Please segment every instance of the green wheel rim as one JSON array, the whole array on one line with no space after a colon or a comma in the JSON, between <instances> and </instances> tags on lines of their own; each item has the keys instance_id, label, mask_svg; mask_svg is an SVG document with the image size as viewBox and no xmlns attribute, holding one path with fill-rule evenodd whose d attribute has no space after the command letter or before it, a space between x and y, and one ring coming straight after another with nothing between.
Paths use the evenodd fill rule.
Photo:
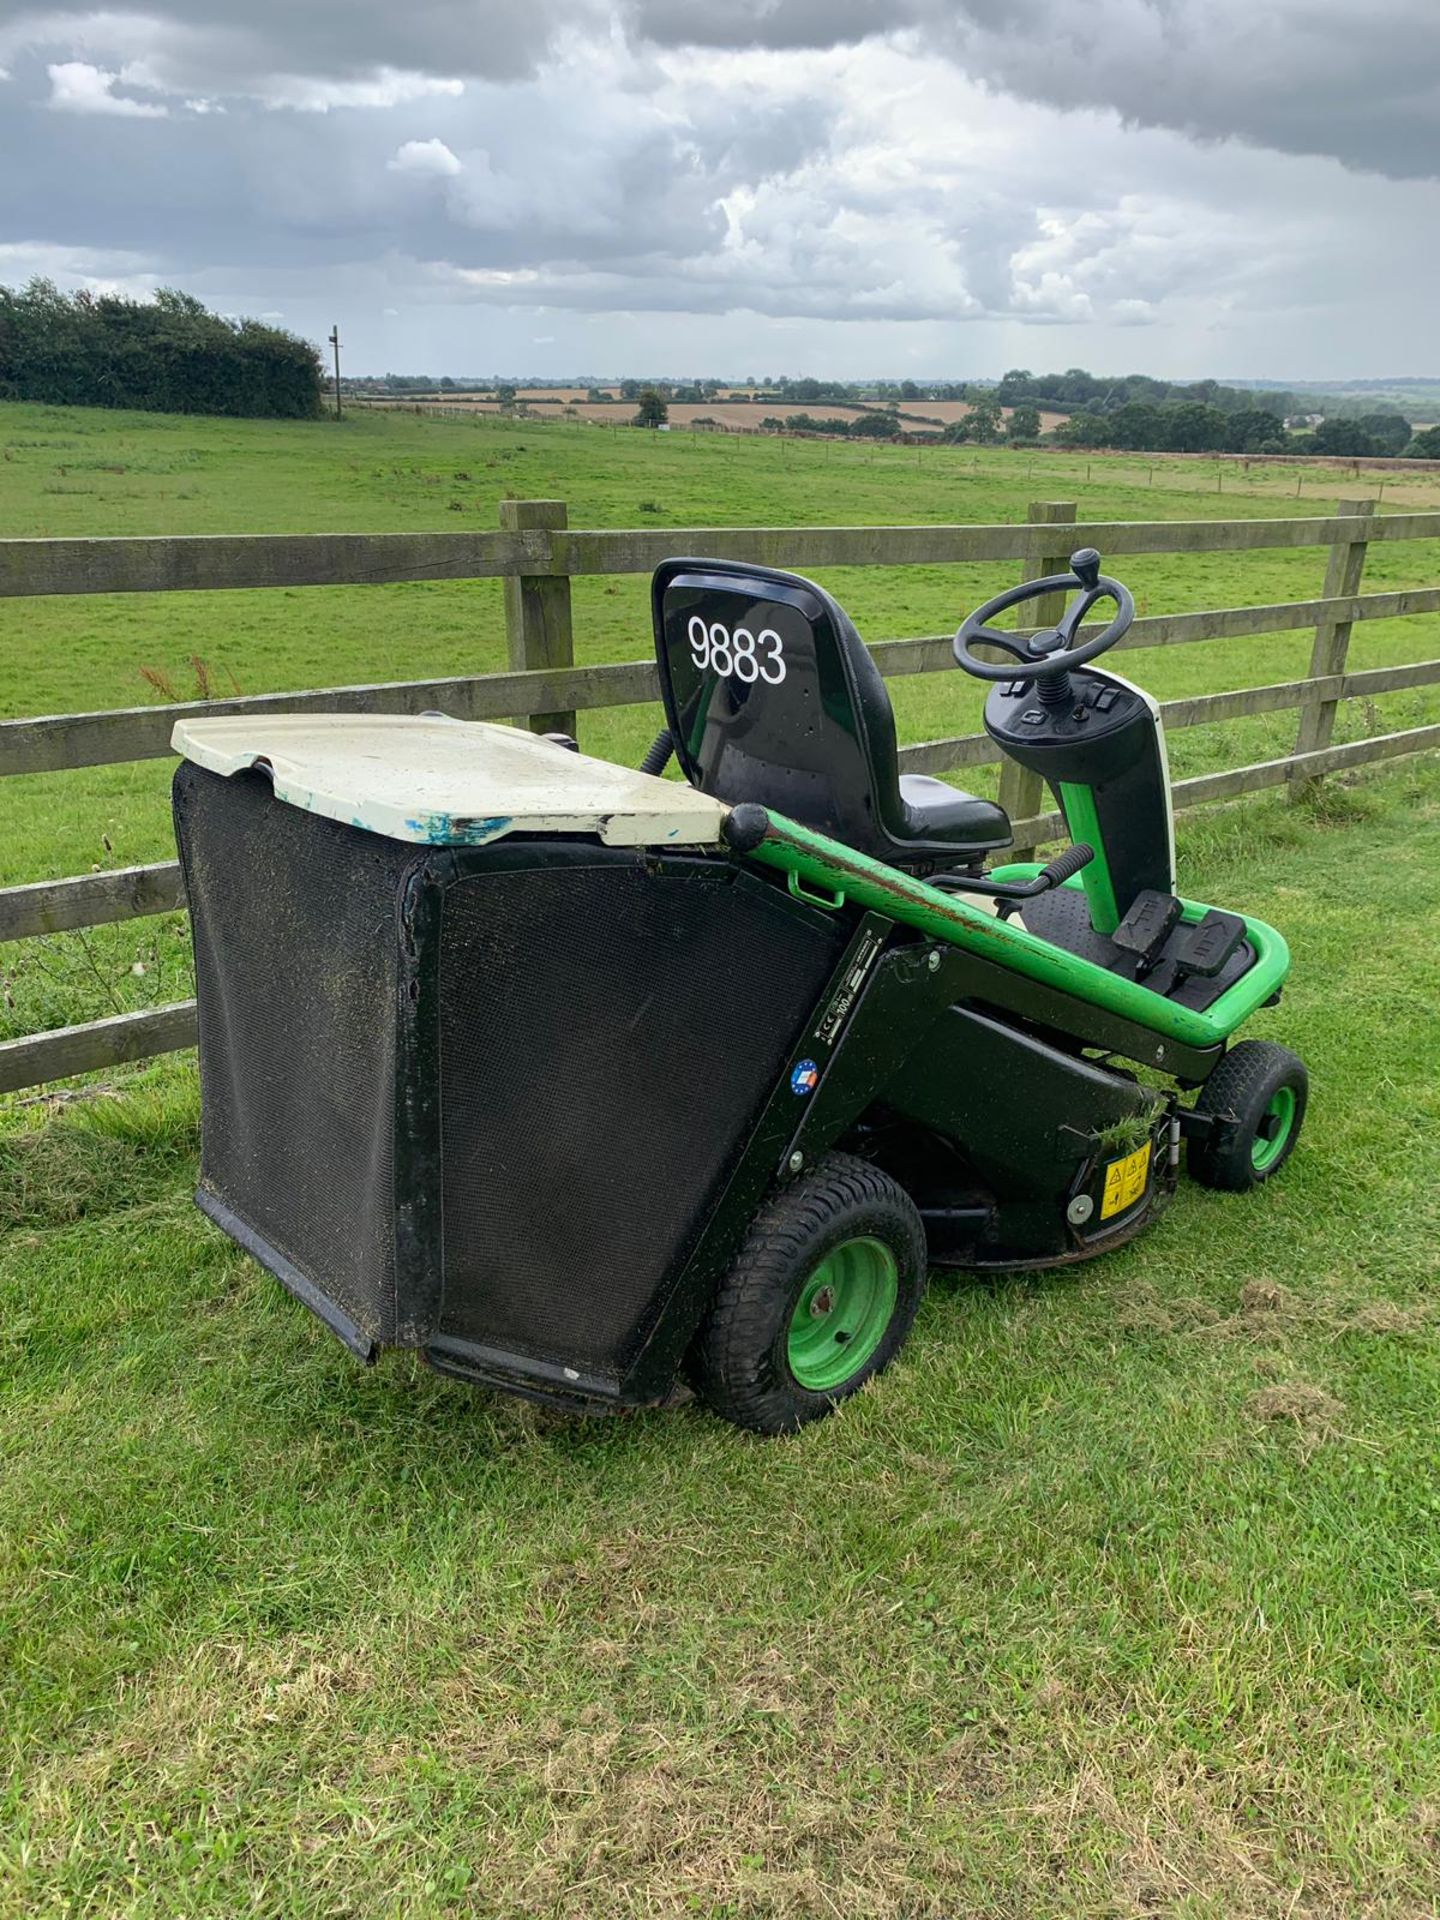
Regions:
<instances>
[{"instance_id":1,"label":"green wheel rim","mask_svg":"<svg viewBox=\"0 0 1440 1920\"><path fill-rule=\"evenodd\" d=\"M830 1391L845 1384L864 1368L878 1348L893 1317L898 1295L898 1265L890 1248L874 1238L860 1236L835 1248L808 1276L792 1315L787 1338L787 1359L791 1375L800 1386L814 1392Z\"/></svg>"},{"instance_id":2,"label":"green wheel rim","mask_svg":"<svg viewBox=\"0 0 1440 1920\"><path fill-rule=\"evenodd\" d=\"M1251 1157L1254 1170L1260 1173L1267 1172L1283 1154L1293 1132L1296 1112L1296 1096L1293 1088L1286 1086L1277 1089L1268 1103L1252 1144Z\"/></svg>"}]
</instances>

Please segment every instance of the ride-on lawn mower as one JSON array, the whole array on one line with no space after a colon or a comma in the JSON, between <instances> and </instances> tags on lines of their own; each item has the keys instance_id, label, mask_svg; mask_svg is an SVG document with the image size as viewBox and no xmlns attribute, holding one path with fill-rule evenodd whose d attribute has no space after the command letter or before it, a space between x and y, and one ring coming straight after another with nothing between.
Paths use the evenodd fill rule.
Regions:
<instances>
[{"instance_id":1,"label":"ride-on lawn mower","mask_svg":"<svg viewBox=\"0 0 1440 1920\"><path fill-rule=\"evenodd\" d=\"M931 778L900 775L886 687L858 633L830 595L796 575L718 561L671 560L654 576L653 623L668 726L637 773L577 753L573 741L440 717L224 717L176 726L175 815L195 938L203 1110L200 1205L367 1360L385 1345L416 1346L442 1373L593 1411L667 1402L685 1381L730 1421L772 1434L820 1417L891 1361L910 1331L929 1268L1039 1269L1108 1252L1146 1227L1175 1187L1181 1152L1202 1184L1239 1191L1271 1179L1292 1151L1306 1111L1306 1069L1280 1046L1231 1037L1253 1010L1277 1000L1290 956L1264 923L1178 898L1163 726L1149 695L1094 663L1132 624L1132 596L1082 550L1072 569L1004 593L967 619L954 640L958 665L991 684L984 725L1003 751L1050 782L1074 843L1047 864L985 864L1012 839L1002 808ZM1059 590L1079 590L1057 627L1025 642L988 624L1005 610ZM1081 624L1104 601L1115 618L1088 640ZM673 750L684 782L657 777Z\"/></svg>"}]
</instances>

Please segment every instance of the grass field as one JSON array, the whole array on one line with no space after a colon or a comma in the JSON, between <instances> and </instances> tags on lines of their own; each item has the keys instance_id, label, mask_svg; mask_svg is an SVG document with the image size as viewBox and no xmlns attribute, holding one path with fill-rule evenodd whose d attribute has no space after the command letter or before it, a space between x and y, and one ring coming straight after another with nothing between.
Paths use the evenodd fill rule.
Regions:
<instances>
[{"instance_id":1,"label":"grass field","mask_svg":"<svg viewBox=\"0 0 1440 1920\"><path fill-rule=\"evenodd\" d=\"M1138 463L1074 456L647 434L577 425L367 414L314 425L236 422L0 405L0 531L15 536L493 527L502 496L565 498L573 525L839 524L1020 521L1033 498L1074 498L1084 517L1127 519L1279 515L1329 509L1341 482L1332 471ZM160 701L146 671L193 696L197 658L218 690L263 691L491 670L506 664L499 581L255 592L0 600L0 717ZM167 765L144 763L6 782L0 886L168 857ZM188 962L182 923L155 920L0 951L0 1038L183 996ZM1139 557L1124 568L1142 614L1313 597L1324 582L1324 551ZM1009 568L835 569L827 578L872 640L952 630L969 606L1011 581ZM1310 639L1304 632L1132 654L1128 663L1162 698L1295 678L1307 670ZM650 649L646 580L633 576L575 582L577 654L585 662L640 658ZM1175 734L1171 765L1180 777L1288 752L1296 716L1280 714ZM980 691L955 671L890 683L903 739L936 738L978 726ZM1356 631L1350 658L1359 669L1440 655L1440 618L1367 623ZM1337 739L1440 718L1440 689L1351 703L1340 714ZM637 759L659 724L658 708L628 708L581 716L582 743L609 757ZM1367 588L1431 585L1440 574L1440 542L1377 547L1366 571ZM1405 506L1440 505L1440 475L1405 476ZM993 768L965 774L979 791L993 787Z\"/></svg>"},{"instance_id":2,"label":"grass field","mask_svg":"<svg viewBox=\"0 0 1440 1920\"><path fill-rule=\"evenodd\" d=\"M1269 913L1296 945L1294 986L1262 1027L1309 1057L1316 1091L1306 1142L1275 1187L1238 1200L1189 1186L1147 1238L1089 1270L985 1284L938 1280L899 1366L840 1415L790 1442L758 1443L695 1411L578 1424L438 1381L404 1358L367 1373L193 1210L194 1086L177 1064L150 1070L123 1097L13 1112L0 1146L0 1728L10 1777L0 1796L0 1913L176 1915L831 1916L1425 1916L1440 1886L1440 1500L1436 1302L1440 1111L1436 1072L1434 938L1440 922L1440 771L1425 764L1387 772L1316 818L1270 798L1184 826L1185 871L1200 893Z\"/></svg>"},{"instance_id":3,"label":"grass field","mask_svg":"<svg viewBox=\"0 0 1440 1920\"><path fill-rule=\"evenodd\" d=\"M1440 762L1398 764L1296 807L1275 794L1180 823L1186 890L1273 919L1297 955L1284 1004L1255 1025L1310 1061L1315 1099L1303 1146L1274 1188L1238 1200L1189 1187L1145 1239L1087 1270L973 1284L939 1278L898 1367L835 1418L786 1443L756 1443L695 1410L580 1424L438 1380L402 1357L367 1372L191 1208L197 1118L192 1066L172 1059L66 1101L0 1105L0 1914L223 1916L873 1916L885 1920L1430 1916L1440 1901L1439 1055L1434 1008L1440 909ZM10 534L450 525L447 500L491 526L499 493L567 497L574 524L1019 519L1030 497L1076 497L1097 518L1213 513L1213 497L1084 478L1073 461L1026 476L1009 456L849 450L400 419L309 429L66 414L0 408L0 518ZM0 604L0 705L7 714L134 702L146 664L182 680L192 652L251 690L497 666L503 651L498 589L485 585ZM8 782L1 854L11 881L166 854L163 767ZM164 920L10 949L4 991L14 1032L186 988L184 928ZM1324 560L1314 553L1144 561L1127 570L1150 611L1314 594ZM979 568L832 577L873 637L942 630L994 580ZM1167 696L1303 672L1306 637L1132 655L1128 667ZM586 659L644 653L643 582L582 582L578 627ZM968 728L975 710L957 675L893 686L911 739ZM1264 724L1179 735L1183 771L1259 756ZM1358 630L1359 665L1436 653L1433 621ZM1434 552L1379 549L1367 584L1430 584ZM594 716L589 744L632 752L653 714ZM1403 695L1347 728L1402 726L1421 700ZM1278 490L1238 493L1224 511L1289 512Z\"/></svg>"}]
</instances>

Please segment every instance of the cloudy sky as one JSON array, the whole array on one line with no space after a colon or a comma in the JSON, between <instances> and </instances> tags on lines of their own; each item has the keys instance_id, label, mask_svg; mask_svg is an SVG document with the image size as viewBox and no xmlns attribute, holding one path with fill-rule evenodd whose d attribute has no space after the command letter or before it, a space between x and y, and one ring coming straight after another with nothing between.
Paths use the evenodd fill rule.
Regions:
<instances>
[{"instance_id":1,"label":"cloudy sky","mask_svg":"<svg viewBox=\"0 0 1440 1920\"><path fill-rule=\"evenodd\" d=\"M619 0L117 0L116 10L0 1L0 283L45 273L65 287L182 285L226 312L262 314L317 339L338 319L351 371L982 376L1013 366L1294 378L1440 372L1440 0Z\"/></svg>"}]
</instances>

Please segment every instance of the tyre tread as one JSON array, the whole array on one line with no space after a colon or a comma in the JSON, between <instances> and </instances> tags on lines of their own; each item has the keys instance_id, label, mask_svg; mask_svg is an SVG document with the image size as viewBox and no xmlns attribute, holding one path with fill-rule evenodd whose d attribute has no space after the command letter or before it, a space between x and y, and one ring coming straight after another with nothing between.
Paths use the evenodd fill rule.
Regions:
<instances>
[{"instance_id":1,"label":"tyre tread","mask_svg":"<svg viewBox=\"0 0 1440 1920\"><path fill-rule=\"evenodd\" d=\"M888 1363L903 1342L923 1292L925 1272L924 1230L915 1206L896 1181L868 1161L835 1152L821 1161L809 1176L775 1194L756 1217L730 1270L721 1281L690 1356L693 1382L711 1408L737 1424L768 1433L790 1430L825 1412ZM789 1378L777 1380L772 1363L777 1295L788 1298L796 1271L810 1260L813 1247L840 1218L860 1231L870 1209L893 1241L898 1207L911 1245L896 1249L901 1265L901 1293L893 1320L872 1361L856 1380L826 1394L811 1394ZM904 1269L913 1271L908 1287Z\"/></svg>"},{"instance_id":2,"label":"tyre tread","mask_svg":"<svg viewBox=\"0 0 1440 1920\"><path fill-rule=\"evenodd\" d=\"M1298 1106L1286 1152L1276 1164L1258 1176L1251 1163L1249 1139L1217 1152L1205 1142L1192 1142L1187 1151L1189 1170L1200 1183L1222 1191L1244 1191L1272 1176L1286 1162L1303 1125L1308 1095L1308 1076L1303 1062L1291 1050L1271 1041L1246 1039L1228 1051L1205 1082L1195 1103L1196 1110L1208 1114L1235 1113L1242 1117L1282 1085L1292 1085L1297 1092Z\"/></svg>"}]
</instances>

